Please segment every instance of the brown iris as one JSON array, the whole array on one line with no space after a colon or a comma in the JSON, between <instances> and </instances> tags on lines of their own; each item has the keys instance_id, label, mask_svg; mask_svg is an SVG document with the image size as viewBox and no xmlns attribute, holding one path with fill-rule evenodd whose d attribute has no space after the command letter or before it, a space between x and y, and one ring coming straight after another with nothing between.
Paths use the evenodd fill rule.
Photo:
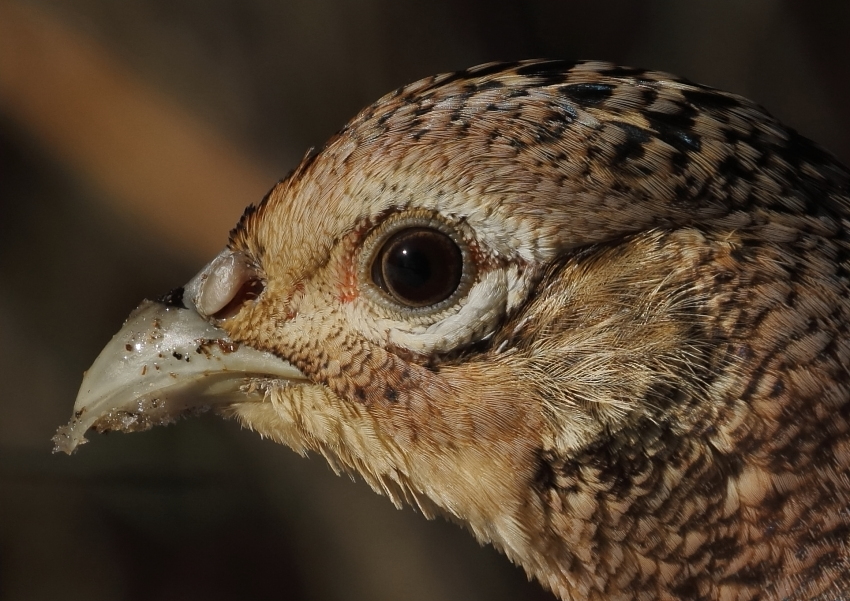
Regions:
<instances>
[{"instance_id":1,"label":"brown iris","mask_svg":"<svg viewBox=\"0 0 850 601\"><path fill-rule=\"evenodd\" d=\"M426 227L412 227L397 232L385 241L374 260L371 269L371 276L374 283L390 295L396 302L411 307L424 307L436 304L448 298L457 290L462 278L464 259L462 251L452 238L439 230Z\"/></svg>"}]
</instances>

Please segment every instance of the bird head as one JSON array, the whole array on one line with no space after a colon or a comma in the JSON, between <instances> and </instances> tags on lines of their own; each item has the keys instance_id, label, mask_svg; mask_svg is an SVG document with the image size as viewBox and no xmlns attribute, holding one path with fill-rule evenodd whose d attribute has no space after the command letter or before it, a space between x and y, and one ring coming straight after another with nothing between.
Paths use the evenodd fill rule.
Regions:
<instances>
[{"instance_id":1,"label":"bird head","mask_svg":"<svg viewBox=\"0 0 850 601\"><path fill-rule=\"evenodd\" d=\"M492 543L564 598L604 599L616 594L730 594L752 599L785 559L767 547L788 543L779 525L768 539L748 531L768 523L763 501L793 487L763 443L801 415L799 387L837 394L836 407L846 404L846 389L793 381L765 363L803 327L780 311L796 285L785 276L795 270L818 287L817 302L844 316L846 289L825 260L846 216L847 173L828 156L743 99L664 75L596 63L528 62L485 66L411 83L367 108L244 214L224 250L184 287L137 309L86 375L71 423L56 434L57 448L70 452L89 430L140 430L207 406L300 453L319 452L337 469L358 473L379 493L466 524L480 540ZM785 324L757 338L757 313ZM722 586L715 575L743 570L756 575ZM826 533L842 518L800 522ZM818 215L808 210L814 188L824 200ZM839 459L831 458L832 480L840 481ZM812 558L827 553L812 543Z\"/></svg>"}]
</instances>

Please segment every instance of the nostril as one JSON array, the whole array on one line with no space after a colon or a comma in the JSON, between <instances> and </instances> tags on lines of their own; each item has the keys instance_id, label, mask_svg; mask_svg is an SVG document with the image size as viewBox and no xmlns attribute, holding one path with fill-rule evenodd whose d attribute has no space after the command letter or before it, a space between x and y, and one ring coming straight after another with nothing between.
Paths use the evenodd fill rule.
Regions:
<instances>
[{"instance_id":1,"label":"nostril","mask_svg":"<svg viewBox=\"0 0 850 601\"><path fill-rule=\"evenodd\" d=\"M244 282L233 296L229 303L211 316L216 319L226 319L236 314L247 301L255 299L264 291L264 284L259 278L253 278Z\"/></svg>"},{"instance_id":2,"label":"nostril","mask_svg":"<svg viewBox=\"0 0 850 601\"><path fill-rule=\"evenodd\" d=\"M251 264L247 256L242 253L227 253L221 255L213 261L201 276L199 289L195 302L198 312L207 317L213 317L217 319L224 319L233 315L249 300L257 298L264 288L264 284Z\"/></svg>"},{"instance_id":3,"label":"nostril","mask_svg":"<svg viewBox=\"0 0 850 601\"><path fill-rule=\"evenodd\" d=\"M179 287L156 299L156 301L171 307L186 309L187 308L183 300L184 294L184 287Z\"/></svg>"}]
</instances>

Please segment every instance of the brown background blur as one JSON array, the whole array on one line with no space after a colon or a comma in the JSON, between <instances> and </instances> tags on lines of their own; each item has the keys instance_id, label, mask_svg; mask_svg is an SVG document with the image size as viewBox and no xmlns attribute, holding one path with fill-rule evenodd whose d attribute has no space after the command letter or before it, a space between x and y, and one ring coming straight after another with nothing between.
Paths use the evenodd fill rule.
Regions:
<instances>
[{"instance_id":1,"label":"brown background blur","mask_svg":"<svg viewBox=\"0 0 850 601\"><path fill-rule=\"evenodd\" d=\"M258 200L312 146L319 145L363 106L396 87L432 73L450 71L486 61L537 57L602 59L665 70L754 98L785 122L850 160L850 2L623 0L509 2L505 0L126 0L0 1L0 600L223 600L264 598L326 600L543 600L552 598L491 549L479 547L466 532L441 520L429 523L410 509L398 511L360 482L334 476L321 458L307 459L211 416L143 434L98 436L73 457L50 455L50 436L69 419L80 376L138 301L183 283L222 246L245 205Z\"/></svg>"}]
</instances>

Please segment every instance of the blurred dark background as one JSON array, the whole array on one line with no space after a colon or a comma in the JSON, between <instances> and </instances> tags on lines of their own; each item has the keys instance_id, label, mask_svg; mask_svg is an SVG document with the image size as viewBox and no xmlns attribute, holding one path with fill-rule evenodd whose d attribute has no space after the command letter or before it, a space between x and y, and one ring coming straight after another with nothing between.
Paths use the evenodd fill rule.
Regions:
<instances>
[{"instance_id":1,"label":"blurred dark background","mask_svg":"<svg viewBox=\"0 0 850 601\"><path fill-rule=\"evenodd\" d=\"M544 600L552 598L503 558L445 521L428 522L409 508L399 512L361 483L336 477L320 458L308 460L212 416L141 434L98 436L72 458L50 454L50 437L69 417L81 375L137 302L184 282L222 246L245 205L258 200L312 146L318 146L362 107L392 89L425 76L488 61L539 57L600 59L669 71L754 98L787 123L847 160L850 156L850 37L850 4L843 0L808 3L772 0L615 0L579 1L433 0L124 0L0 1L0 600L218 600L264 598L332 600Z\"/></svg>"}]
</instances>

